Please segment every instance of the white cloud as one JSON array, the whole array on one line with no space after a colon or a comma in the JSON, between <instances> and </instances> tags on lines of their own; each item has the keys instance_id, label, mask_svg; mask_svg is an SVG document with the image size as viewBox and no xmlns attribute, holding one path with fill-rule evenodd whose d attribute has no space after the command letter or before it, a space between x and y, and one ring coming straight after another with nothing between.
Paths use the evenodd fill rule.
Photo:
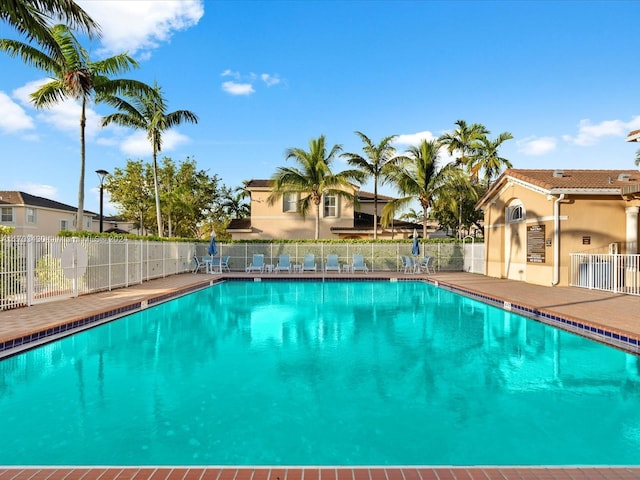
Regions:
<instances>
[{"instance_id":1,"label":"white cloud","mask_svg":"<svg viewBox=\"0 0 640 480\"><path fill-rule=\"evenodd\" d=\"M42 79L30 82L18 88L13 91L13 97L19 101L23 106L37 111L36 118L40 121L49 125L55 129L69 134L77 138L79 132L80 124L81 106L79 102L71 99L64 100L47 108L35 109L31 100L30 95L42 85L50 80L48 79ZM100 131L101 116L91 108L87 107L85 113L87 118L86 122L85 133L87 139L92 139L96 137Z\"/></svg>"},{"instance_id":2,"label":"white cloud","mask_svg":"<svg viewBox=\"0 0 640 480\"><path fill-rule=\"evenodd\" d=\"M267 73L257 74L252 72L247 74L242 74L238 72L227 69L220 74L221 77L231 77L233 80L223 82L221 86L223 91L232 95L250 95L256 92L254 87L257 81L262 81L268 88L282 83L282 79L277 75Z\"/></svg>"},{"instance_id":3,"label":"white cloud","mask_svg":"<svg viewBox=\"0 0 640 480\"><path fill-rule=\"evenodd\" d=\"M261 80L269 87L279 84L282 80L276 75L272 75L264 73L260 75Z\"/></svg>"},{"instance_id":4,"label":"white cloud","mask_svg":"<svg viewBox=\"0 0 640 480\"><path fill-rule=\"evenodd\" d=\"M255 93L253 86L249 83L239 83L231 81L226 81L228 82L223 82L222 86L222 90L232 95L249 95Z\"/></svg>"},{"instance_id":5,"label":"white cloud","mask_svg":"<svg viewBox=\"0 0 640 480\"><path fill-rule=\"evenodd\" d=\"M31 117L29 117L23 108L12 100L8 95L1 91L0 92L0 131L7 133L14 133L26 130L30 130L34 128L34 123Z\"/></svg>"},{"instance_id":6,"label":"white cloud","mask_svg":"<svg viewBox=\"0 0 640 480\"><path fill-rule=\"evenodd\" d=\"M431 132L427 131L423 131L412 134L404 134L400 135L395 139L393 143L395 144L411 146L417 146L424 140L430 141L436 138Z\"/></svg>"},{"instance_id":7,"label":"white cloud","mask_svg":"<svg viewBox=\"0 0 640 480\"><path fill-rule=\"evenodd\" d=\"M592 124L589 119L584 119L579 122L578 129L578 134L575 136L563 135L563 140L581 146L588 146L596 144L602 137L609 136L625 137L629 131L640 128L640 116L636 116L631 121L627 122L620 120L609 120L603 121L597 124Z\"/></svg>"},{"instance_id":8,"label":"white cloud","mask_svg":"<svg viewBox=\"0 0 640 480\"><path fill-rule=\"evenodd\" d=\"M142 131L137 131L123 140L121 143L120 150L125 153L131 155L148 157L152 155L152 148L146 133ZM186 136L181 134L174 130L163 132L162 139L162 152L166 152L171 150L181 144L187 143L190 139Z\"/></svg>"},{"instance_id":9,"label":"white cloud","mask_svg":"<svg viewBox=\"0 0 640 480\"><path fill-rule=\"evenodd\" d=\"M163 43L169 42L174 32L185 30L196 25L204 14L204 0L167 0L159 1L137 0L103 0L99 1L91 0L78 0L77 2L102 28L101 47L100 54L111 55L126 51L131 55L141 53L137 56L148 57L149 51L158 47Z\"/></svg>"},{"instance_id":10,"label":"white cloud","mask_svg":"<svg viewBox=\"0 0 640 480\"><path fill-rule=\"evenodd\" d=\"M518 151L526 155L536 156L545 154L556 149L557 141L554 137L538 137L532 136L516 141L516 145L518 146Z\"/></svg>"},{"instance_id":11,"label":"white cloud","mask_svg":"<svg viewBox=\"0 0 640 480\"><path fill-rule=\"evenodd\" d=\"M49 185L32 183L28 182L21 183L15 183L15 190L22 191L28 193L32 195L43 197L49 199L56 200L58 197L58 191L56 187Z\"/></svg>"}]
</instances>

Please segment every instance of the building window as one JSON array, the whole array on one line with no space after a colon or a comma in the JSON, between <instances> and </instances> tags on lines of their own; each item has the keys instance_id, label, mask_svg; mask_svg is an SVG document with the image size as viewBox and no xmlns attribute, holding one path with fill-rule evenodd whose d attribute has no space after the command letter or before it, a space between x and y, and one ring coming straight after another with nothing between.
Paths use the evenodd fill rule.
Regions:
<instances>
[{"instance_id":1,"label":"building window","mask_svg":"<svg viewBox=\"0 0 640 480\"><path fill-rule=\"evenodd\" d=\"M14 212L13 207L2 207L0 210L0 221L4 223L14 223Z\"/></svg>"},{"instance_id":2,"label":"building window","mask_svg":"<svg viewBox=\"0 0 640 480\"><path fill-rule=\"evenodd\" d=\"M507 221L510 223L519 222L525 220L525 213L524 208L522 204L518 202L513 204L508 207L507 212Z\"/></svg>"},{"instance_id":3,"label":"building window","mask_svg":"<svg viewBox=\"0 0 640 480\"><path fill-rule=\"evenodd\" d=\"M283 212L296 212L297 210L298 194L294 192L287 192L289 193L284 193L283 198Z\"/></svg>"},{"instance_id":4,"label":"building window","mask_svg":"<svg viewBox=\"0 0 640 480\"><path fill-rule=\"evenodd\" d=\"M337 201L337 197L334 195L324 195L324 217L338 217Z\"/></svg>"},{"instance_id":5,"label":"building window","mask_svg":"<svg viewBox=\"0 0 640 480\"><path fill-rule=\"evenodd\" d=\"M69 229L69 222L66 220L61 220L60 223L60 230L63 231L68 231Z\"/></svg>"},{"instance_id":6,"label":"building window","mask_svg":"<svg viewBox=\"0 0 640 480\"><path fill-rule=\"evenodd\" d=\"M32 224L36 224L37 222L37 216L36 209L27 207L26 210L26 223Z\"/></svg>"},{"instance_id":7,"label":"building window","mask_svg":"<svg viewBox=\"0 0 640 480\"><path fill-rule=\"evenodd\" d=\"M89 231L93 230L92 229L92 218L90 217L84 217L85 219L85 229Z\"/></svg>"}]
</instances>

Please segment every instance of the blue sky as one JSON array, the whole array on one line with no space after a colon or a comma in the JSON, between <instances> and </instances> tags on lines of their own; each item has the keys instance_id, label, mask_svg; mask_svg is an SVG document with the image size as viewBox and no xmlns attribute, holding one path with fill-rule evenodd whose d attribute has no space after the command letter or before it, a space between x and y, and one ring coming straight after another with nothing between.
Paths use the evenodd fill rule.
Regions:
<instances>
[{"instance_id":1,"label":"blue sky","mask_svg":"<svg viewBox=\"0 0 640 480\"><path fill-rule=\"evenodd\" d=\"M288 147L307 148L309 140L324 133L329 144L342 144L345 152L361 152L361 143L354 133L358 129L377 142L386 135L399 135L396 147L401 151L423 138L433 138L453 129L456 119L485 124L493 137L506 130L515 135L500 151L517 168L634 168L635 151L640 145L624 142L628 131L640 128L640 69L637 28L640 2L634 1L321 1L77 0L103 27L103 39L87 45L94 59L127 51L139 61L141 67L122 76L161 85L170 111L187 108L200 116L198 125L185 124L164 134L163 154L179 161L194 157L199 167L219 176L227 186L238 187L244 179L270 178L278 166L287 165L283 154ZM79 106L71 102L38 112L28 103L28 94L45 78L42 73L0 53L0 190L21 190L76 206L79 174ZM97 169L123 167L128 159L151 161L150 147L143 133L113 127L99 129L99 118L111 112L106 106L91 105L87 131L86 209L99 210ZM0 37L13 37L14 32L0 23ZM116 213L108 203L104 213ZM336 162L335 171L348 167ZM382 193L396 193L387 187Z\"/></svg>"}]
</instances>

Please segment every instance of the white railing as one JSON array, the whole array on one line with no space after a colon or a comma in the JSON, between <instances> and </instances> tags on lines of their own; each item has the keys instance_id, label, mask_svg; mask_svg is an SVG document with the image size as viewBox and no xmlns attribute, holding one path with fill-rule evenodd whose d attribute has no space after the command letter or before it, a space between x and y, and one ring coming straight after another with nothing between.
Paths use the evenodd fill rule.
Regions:
<instances>
[{"instance_id":1,"label":"white railing","mask_svg":"<svg viewBox=\"0 0 640 480\"><path fill-rule=\"evenodd\" d=\"M115 238L103 239L30 236L5 236L0 239L0 310L35 304L78 295L128 286L152 279L190 271L196 246L192 243L174 243L119 239Z\"/></svg>"},{"instance_id":2,"label":"white railing","mask_svg":"<svg viewBox=\"0 0 640 480\"><path fill-rule=\"evenodd\" d=\"M369 271L402 271L402 255L411 255L411 243L313 243L309 242L299 243L275 243L245 243L217 244L217 256L229 256L229 267L231 271L244 271L251 263L254 254L263 254L265 265L277 266L279 254L289 254L291 264L302 264L304 255L308 253L314 254L318 270L322 269L328 254L337 254L339 265L350 264L354 254L362 254ZM438 243L434 244L427 243L420 246L420 256L432 256L435 271L464 271L484 274L484 244ZM207 244L197 245L197 256L207 256Z\"/></svg>"},{"instance_id":3,"label":"white railing","mask_svg":"<svg viewBox=\"0 0 640 480\"><path fill-rule=\"evenodd\" d=\"M636 254L571 254L570 284L573 286L619 293L623 293L635 295L640 295L640 255Z\"/></svg>"},{"instance_id":4,"label":"white railing","mask_svg":"<svg viewBox=\"0 0 640 480\"><path fill-rule=\"evenodd\" d=\"M77 238L30 236L5 236L0 238L0 311L49 301L138 284L148 280L191 271L194 265L193 256L207 256L208 243L159 242L113 238ZM370 271L400 271L402 267L401 255L410 255L411 243L305 243L219 243L217 256L230 256L228 264L232 271L244 271L251 262L254 253L264 254L265 264L276 266L280 253L290 253L291 263L301 263L305 253L314 253L320 271L328 253L338 254L340 264L352 263L353 254L362 254ZM421 244L421 256L432 256L435 271L464 271L484 274L484 245L457 244Z\"/></svg>"}]
</instances>

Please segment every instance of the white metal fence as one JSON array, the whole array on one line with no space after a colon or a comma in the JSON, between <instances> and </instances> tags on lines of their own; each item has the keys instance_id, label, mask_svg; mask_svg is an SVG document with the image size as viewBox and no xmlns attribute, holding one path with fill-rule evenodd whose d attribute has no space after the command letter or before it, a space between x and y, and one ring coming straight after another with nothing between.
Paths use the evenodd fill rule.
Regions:
<instances>
[{"instance_id":1,"label":"white metal fence","mask_svg":"<svg viewBox=\"0 0 640 480\"><path fill-rule=\"evenodd\" d=\"M208 243L158 242L112 238L104 239L27 236L6 236L0 238L0 311L13 308L137 284L148 280L191 271L194 265L193 257L207 255ZM370 271L400 271L402 267L401 256L411 254L411 243L306 243L219 243L217 256L230 256L228 265L232 271L244 271L251 262L254 253L264 254L266 264L276 265L280 253L290 253L292 263L301 263L305 254L314 253L320 270L328 253L338 254L340 263L350 263L354 253L362 254ZM435 271L443 270L484 273L484 244L421 244L421 256L432 256Z\"/></svg>"},{"instance_id":2,"label":"white metal fence","mask_svg":"<svg viewBox=\"0 0 640 480\"><path fill-rule=\"evenodd\" d=\"M619 293L623 293L635 295L640 295L640 255L636 254L571 254L570 284L573 286Z\"/></svg>"},{"instance_id":3,"label":"white metal fence","mask_svg":"<svg viewBox=\"0 0 640 480\"><path fill-rule=\"evenodd\" d=\"M362 254L370 271L402 271L401 255L411 255L411 243L298 243L277 243L245 243L217 244L217 256L229 256L229 267L231 271L244 271L251 263L254 254L264 254L264 264L277 266L279 254L290 254L291 264L301 264L306 253L314 254L318 269L322 268L328 254L337 254L339 263L344 264L352 263L353 254ZM420 256L433 256L433 265L436 271L466 271L476 273L484 273L484 244L467 245L450 243L432 244L426 243L420 245ZM207 256L207 245L197 245L196 256Z\"/></svg>"},{"instance_id":4,"label":"white metal fence","mask_svg":"<svg viewBox=\"0 0 640 480\"><path fill-rule=\"evenodd\" d=\"M190 271L195 245L190 243L177 243L108 239L73 238L34 236L8 236L0 238L0 310L39 303L94 292L128 286L152 279Z\"/></svg>"}]
</instances>

